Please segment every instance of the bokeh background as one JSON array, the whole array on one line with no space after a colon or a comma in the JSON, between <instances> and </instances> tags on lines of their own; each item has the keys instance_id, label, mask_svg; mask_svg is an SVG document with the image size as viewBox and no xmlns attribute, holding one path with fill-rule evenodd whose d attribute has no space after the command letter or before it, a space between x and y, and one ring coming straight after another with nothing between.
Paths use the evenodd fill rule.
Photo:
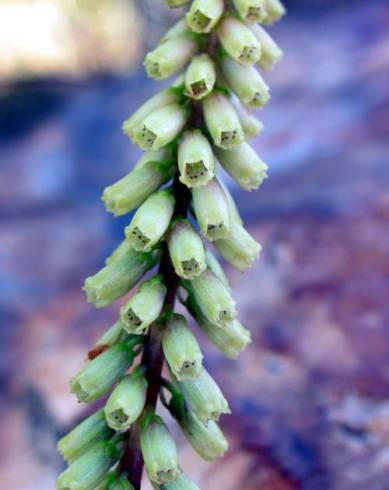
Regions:
<instances>
[{"instance_id":1,"label":"bokeh background","mask_svg":"<svg viewBox=\"0 0 389 490\"><path fill-rule=\"evenodd\" d=\"M227 269L244 323L251 329L254 342L238 362L228 361L202 338L207 365L228 396L234 414L222 421L232 445L226 458L213 466L200 461L177 432L183 466L205 490L293 490L389 490L389 6L386 0L289 0L289 16L271 31L285 51L285 61L265 77L272 87L272 102L260 113L267 129L254 145L270 166L270 178L257 193L243 193L228 180L249 228L265 248L260 260L245 275ZM121 132L121 122L142 102L158 89L145 75L141 63L145 50L152 46L174 17L160 0L0 0L0 336L1 340L0 379L0 487L22 490L51 490L63 463L55 451L55 440L86 412L68 392L68 379L81 367L87 351L115 319L118 305L98 312L86 302L81 289L84 278L98 270L106 256L119 241L128 218L114 219L106 213L100 200L101 190L127 172L139 153Z\"/></svg>"}]
</instances>

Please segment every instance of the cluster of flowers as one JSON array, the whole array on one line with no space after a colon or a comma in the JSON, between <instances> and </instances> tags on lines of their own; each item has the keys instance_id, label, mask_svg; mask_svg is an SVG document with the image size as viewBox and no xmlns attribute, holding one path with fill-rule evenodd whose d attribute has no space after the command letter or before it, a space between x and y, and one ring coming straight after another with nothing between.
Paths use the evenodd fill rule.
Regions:
<instances>
[{"instance_id":1,"label":"cluster of flowers","mask_svg":"<svg viewBox=\"0 0 389 490\"><path fill-rule=\"evenodd\" d=\"M155 50L147 54L145 61L146 72L155 79L164 79L186 67L185 71L173 84L150 99L123 124L124 131L145 152L128 175L104 190L103 199L108 210L118 217L138 208L125 231L125 239L107 260L104 268L84 282L87 299L98 307L105 307L123 296L167 254L179 282L179 298L209 339L228 357L235 358L250 341L250 333L240 324L228 282L215 255L205 248L203 239L208 239L228 262L241 271L249 267L260 252L260 246L245 229L230 192L215 174L218 163L246 190L256 189L266 176L267 167L246 141L262 130L262 123L246 109L261 107L269 101L269 89L254 65L267 70L282 58L282 51L259 23L271 24L286 12L279 0L193 0L184 17L166 33ZM161 378L160 397L195 450L206 460L214 460L226 451L228 444L217 423L221 414L229 413L228 404L217 384L203 366L200 347L185 317L166 307L166 296L169 286L162 271L144 281L120 311L120 318L99 341L94 356L71 381L71 390L81 402L91 402L110 393L104 407L86 419L59 442L59 450L70 466L59 476L57 487L61 490L123 490L133 488L120 463L130 427L137 421L140 435L140 445L148 476L155 488L167 490L194 490L199 488L180 469L175 444L163 420L147 402L149 367L141 363L129 372L135 358L141 353L150 329L157 329L171 380ZM184 187L190 198L190 209L180 206L178 186ZM165 0L170 7L177 7L188 4L190 0Z\"/></svg>"}]
</instances>

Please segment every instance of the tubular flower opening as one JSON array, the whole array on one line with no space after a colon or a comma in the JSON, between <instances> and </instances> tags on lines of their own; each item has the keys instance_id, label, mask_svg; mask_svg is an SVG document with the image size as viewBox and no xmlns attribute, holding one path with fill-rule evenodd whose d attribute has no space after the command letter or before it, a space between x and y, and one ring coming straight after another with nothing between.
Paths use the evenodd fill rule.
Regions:
<instances>
[{"instance_id":1,"label":"tubular flower opening","mask_svg":"<svg viewBox=\"0 0 389 490\"><path fill-rule=\"evenodd\" d=\"M227 200L223 191L218 181L214 179L206 185L192 189L192 194L194 211L202 234L207 237L210 241L227 237L230 226L230 220Z\"/></svg>"},{"instance_id":2,"label":"tubular flower opening","mask_svg":"<svg viewBox=\"0 0 389 490\"><path fill-rule=\"evenodd\" d=\"M215 66L210 56L205 54L194 57L187 69L185 75L185 83L186 95L190 98L198 100L203 98L211 92L215 84L216 78Z\"/></svg>"},{"instance_id":3,"label":"tubular flower opening","mask_svg":"<svg viewBox=\"0 0 389 490\"><path fill-rule=\"evenodd\" d=\"M175 444L166 426L160 417L154 416L145 422L141 430L140 441L142 453L149 478L158 484L168 483L175 480L179 474L179 468L177 458L177 452Z\"/></svg>"},{"instance_id":4,"label":"tubular flower opening","mask_svg":"<svg viewBox=\"0 0 389 490\"><path fill-rule=\"evenodd\" d=\"M137 210L129 226L125 228L126 237L130 245L130 247L138 251L149 251L159 242L169 226L174 211L175 199L170 189L165 189L150 196Z\"/></svg>"},{"instance_id":5,"label":"tubular flower opening","mask_svg":"<svg viewBox=\"0 0 389 490\"><path fill-rule=\"evenodd\" d=\"M157 46L145 56L144 65L148 76L161 80L176 74L176 78L142 104L123 124L123 132L143 151L127 175L105 188L102 198L107 210L117 217L133 212L124 231L125 238L118 244L97 273L85 280L84 289L88 301L100 309L121 299L119 320L107 329L88 353L85 365L70 381L70 390L80 402L93 402L101 398L103 406L58 441L58 450L69 465L57 480L57 490L133 490L140 487L143 465L154 490L200 490L179 465L176 446L164 420L156 413L159 399L199 456L208 461L221 457L228 450L228 442L217 423L221 415L230 413L229 405L217 383L203 366L203 355L186 314L190 314L207 338L227 357L235 359L251 341L250 332L240 323L231 288L219 260L219 255L240 272L250 267L262 248L245 228L232 194L217 172L222 167L243 190L257 189L267 176L267 166L247 142L262 132L264 125L251 110L263 107L270 99L270 91L261 71L271 69L283 56L281 48L259 23L269 25L285 15L285 8L279 0L164 0L168 7L185 7L185 12L161 38ZM174 309L177 298L185 314L177 314ZM166 370L171 379L162 377Z\"/></svg>"},{"instance_id":6,"label":"tubular flower opening","mask_svg":"<svg viewBox=\"0 0 389 490\"><path fill-rule=\"evenodd\" d=\"M220 389L216 383L206 370L203 368L200 374L197 378L180 381L179 386L187 404L201 422L206 423L212 420L214 421L218 421L221 415L230 413L229 406Z\"/></svg>"},{"instance_id":7,"label":"tubular flower opening","mask_svg":"<svg viewBox=\"0 0 389 490\"><path fill-rule=\"evenodd\" d=\"M203 357L198 343L194 335L188 326L184 316L175 314L172 318L168 320L167 325L163 333L162 340L163 349L166 360L172 372L175 376L179 380L196 378L200 373L202 366L202 361Z\"/></svg>"},{"instance_id":8,"label":"tubular flower opening","mask_svg":"<svg viewBox=\"0 0 389 490\"><path fill-rule=\"evenodd\" d=\"M206 184L214 177L214 169L215 163L212 149L206 137L198 130L193 130L185 133L179 144L178 153L178 165L180 173L180 180L188 187L198 187Z\"/></svg>"},{"instance_id":9,"label":"tubular flower opening","mask_svg":"<svg viewBox=\"0 0 389 490\"><path fill-rule=\"evenodd\" d=\"M261 46L254 34L246 24L231 16L226 16L220 23L218 29L218 35L222 46L229 55L239 63L252 65L259 61L261 54Z\"/></svg>"},{"instance_id":10,"label":"tubular flower opening","mask_svg":"<svg viewBox=\"0 0 389 490\"><path fill-rule=\"evenodd\" d=\"M120 309L120 316L123 327L127 332L138 335L142 335L146 333L152 323L158 319L162 311L164 301L167 287L163 284L162 276L156 276L143 283L131 299Z\"/></svg>"},{"instance_id":11,"label":"tubular flower opening","mask_svg":"<svg viewBox=\"0 0 389 490\"><path fill-rule=\"evenodd\" d=\"M195 231L188 220L181 219L174 222L171 229L168 239L169 254L176 272L178 276L188 279L192 279L202 273L206 267L206 259L204 246L202 240Z\"/></svg>"}]
</instances>

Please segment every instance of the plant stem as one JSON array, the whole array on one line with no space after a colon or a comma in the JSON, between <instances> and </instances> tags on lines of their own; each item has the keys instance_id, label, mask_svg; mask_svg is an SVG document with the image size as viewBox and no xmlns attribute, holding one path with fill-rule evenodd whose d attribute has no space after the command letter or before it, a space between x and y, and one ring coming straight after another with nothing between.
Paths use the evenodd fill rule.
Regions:
<instances>
[{"instance_id":1,"label":"plant stem","mask_svg":"<svg viewBox=\"0 0 389 490\"><path fill-rule=\"evenodd\" d=\"M141 364L145 367L148 385L145 410L156 407L161 386L161 376L163 367L164 359L161 340L162 329L156 328L152 328L145 339ZM129 430L126 448L120 463L120 470L126 474L129 480L136 490L140 489L143 470L143 460L139 443L140 427L138 422ZM179 279L174 270L166 244L165 243L163 253L160 264L159 272L163 277L167 290L163 312L171 312L174 308L177 290L179 286ZM190 199L190 193L186 186L181 183L176 175L173 185L173 192L176 198L175 217L181 216L186 217L188 211ZM141 421L142 417L138 420Z\"/></svg>"}]
</instances>

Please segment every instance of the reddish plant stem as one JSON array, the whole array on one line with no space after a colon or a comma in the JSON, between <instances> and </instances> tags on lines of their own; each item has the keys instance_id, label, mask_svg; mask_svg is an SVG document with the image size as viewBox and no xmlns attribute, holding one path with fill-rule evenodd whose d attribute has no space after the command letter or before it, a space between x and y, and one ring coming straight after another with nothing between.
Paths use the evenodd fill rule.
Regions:
<instances>
[{"instance_id":1,"label":"reddish plant stem","mask_svg":"<svg viewBox=\"0 0 389 490\"><path fill-rule=\"evenodd\" d=\"M156 407L161 386L161 375L163 367L164 359L161 341L161 336L162 329L156 328L152 328L149 334L145 337L144 348L141 363L146 369L146 377L148 384L145 409L154 409ZM133 426L129 432L125 451L120 463L120 471L126 474L129 480L136 490L140 490L144 464L139 443L140 428L138 422ZM160 264L159 272L163 277L167 290L163 312L173 311L178 287L179 287L179 279L174 270L166 244L164 244L164 249ZM190 192L178 179L176 175L173 185L173 190L176 200L175 212L174 213L175 217L181 216L186 217L188 211L190 199Z\"/></svg>"}]
</instances>

